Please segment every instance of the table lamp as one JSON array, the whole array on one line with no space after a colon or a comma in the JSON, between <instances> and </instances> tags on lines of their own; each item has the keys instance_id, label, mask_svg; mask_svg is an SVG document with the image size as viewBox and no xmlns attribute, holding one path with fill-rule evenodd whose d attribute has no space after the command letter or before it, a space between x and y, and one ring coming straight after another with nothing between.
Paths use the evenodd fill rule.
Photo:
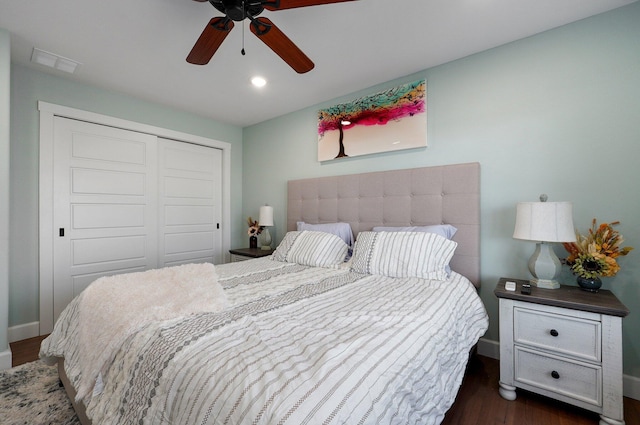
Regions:
<instances>
[{"instance_id":1,"label":"table lamp","mask_svg":"<svg viewBox=\"0 0 640 425\"><path fill-rule=\"evenodd\" d=\"M262 250L267 250L271 249L271 243L272 239L267 227L274 225L273 220L273 207L266 205L260 207L259 216L259 225L264 228L260 235L260 242Z\"/></svg>"},{"instance_id":2,"label":"table lamp","mask_svg":"<svg viewBox=\"0 0 640 425\"><path fill-rule=\"evenodd\" d=\"M556 279L561 270L561 264L550 243L563 242L575 242L576 238L572 215L572 204L568 202L546 202L547 196L543 194L540 198L540 202L521 202L517 204L515 229L512 238L523 240L537 241L536 249L530 258L528 264L529 271L534 277L530 280L531 284L540 288L553 289L559 288L560 284Z\"/></svg>"}]
</instances>

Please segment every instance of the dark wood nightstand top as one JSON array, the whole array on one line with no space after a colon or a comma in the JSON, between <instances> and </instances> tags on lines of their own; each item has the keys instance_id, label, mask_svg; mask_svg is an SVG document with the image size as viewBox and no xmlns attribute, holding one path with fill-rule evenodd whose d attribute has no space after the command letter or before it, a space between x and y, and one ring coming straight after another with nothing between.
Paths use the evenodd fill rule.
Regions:
<instances>
[{"instance_id":1,"label":"dark wood nightstand top","mask_svg":"<svg viewBox=\"0 0 640 425\"><path fill-rule=\"evenodd\" d=\"M584 291L576 286L561 285L559 289L546 289L538 288L532 285L530 295L525 295L520 292L522 284L528 282L527 280L508 278L500 278L500 279L493 293L499 298L504 298L540 304L586 311L596 313L622 317L628 316L629 312L628 308L618 300L616 296L609 290L600 290L596 293ZM505 288L505 281L512 281L516 282L516 291L507 291Z\"/></svg>"},{"instance_id":2,"label":"dark wood nightstand top","mask_svg":"<svg viewBox=\"0 0 640 425\"><path fill-rule=\"evenodd\" d=\"M228 251L232 254L254 258L258 258L270 255L275 251L272 249L267 250L263 250L260 248L241 248L239 249L232 249Z\"/></svg>"}]
</instances>

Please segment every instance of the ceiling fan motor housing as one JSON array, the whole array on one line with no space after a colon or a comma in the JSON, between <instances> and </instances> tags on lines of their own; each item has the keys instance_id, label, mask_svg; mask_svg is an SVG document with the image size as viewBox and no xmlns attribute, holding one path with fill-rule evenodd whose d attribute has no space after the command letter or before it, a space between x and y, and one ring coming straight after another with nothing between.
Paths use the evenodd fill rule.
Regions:
<instances>
[{"instance_id":1,"label":"ceiling fan motor housing","mask_svg":"<svg viewBox=\"0 0 640 425\"><path fill-rule=\"evenodd\" d=\"M230 0L222 0L225 15L234 21L242 21L248 17L253 17L259 15L264 9L261 3L256 1Z\"/></svg>"}]
</instances>

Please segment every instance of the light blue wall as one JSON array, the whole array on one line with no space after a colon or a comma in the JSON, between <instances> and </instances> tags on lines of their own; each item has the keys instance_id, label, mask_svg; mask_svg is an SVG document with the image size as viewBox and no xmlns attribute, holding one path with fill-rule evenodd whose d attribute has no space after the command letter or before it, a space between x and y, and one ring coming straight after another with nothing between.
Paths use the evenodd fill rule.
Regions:
<instances>
[{"instance_id":1,"label":"light blue wall","mask_svg":"<svg viewBox=\"0 0 640 425\"><path fill-rule=\"evenodd\" d=\"M238 218L241 214L242 148L242 129L236 126L213 121L209 119L133 98L129 96L78 83L66 78L54 76L13 64L11 76L11 227L9 309L9 327L39 321L38 250L38 201L39 117L37 102L43 101L183 132L231 143L231 205L232 229L241 229L243 225ZM232 244L237 247L240 230L232 231Z\"/></svg>"},{"instance_id":2,"label":"light blue wall","mask_svg":"<svg viewBox=\"0 0 640 425\"><path fill-rule=\"evenodd\" d=\"M512 239L516 202L535 201L540 193L547 193L551 201L573 201L575 225L585 232L594 216L600 221L621 220L619 228L629 245L639 248L620 260L622 270L615 278L605 279L604 288L612 290L632 312L623 322L624 373L640 378L640 287L640 168L640 3L623 8L440 66L363 91L246 128L244 132L243 177L243 216L256 215L260 204L267 202L274 206L276 242L280 241L286 230L286 181L292 179L477 161L481 163L481 213L482 297L490 316L490 328L485 338L498 341L498 303L492 292L500 276L528 278L527 262L535 244ZM318 109L419 78L427 78L428 106L428 148L317 163L316 113ZM566 271L562 279L573 283L573 277ZM561 246L557 254L566 256Z\"/></svg>"},{"instance_id":3,"label":"light blue wall","mask_svg":"<svg viewBox=\"0 0 640 425\"><path fill-rule=\"evenodd\" d=\"M7 332L8 322L8 314L9 275L8 271L9 255L9 207L10 189L9 184L10 164L9 160L10 146L10 39L8 31L0 28L0 369L8 365L3 364L3 353L9 349Z\"/></svg>"},{"instance_id":4,"label":"light blue wall","mask_svg":"<svg viewBox=\"0 0 640 425\"><path fill-rule=\"evenodd\" d=\"M585 230L594 216L603 221L619 220L628 244L639 248L621 261L622 270L615 278L605 281L604 287L613 291L632 311L623 323L625 373L640 378L640 339L635 336L640 326L640 201L638 159L640 155L640 24L640 3L633 5L434 68L243 129L15 65L11 69L10 198L9 327L38 321L37 229L38 225L38 100L49 102L181 131L232 143L232 245L246 246L245 217L257 215L259 206L266 202L274 206L276 225L272 230L278 242L285 233L286 181L290 179L476 161L482 164L482 296L492 321L486 338L498 340L498 314L493 289L499 276L528 277L526 263L534 245L512 239L515 203L535 199L542 192L549 194L551 200L572 200L576 225ZM316 109L419 78L428 79L428 148L321 163L316 162ZM5 311L0 274L0 352L6 327L2 322ZM0 84L9 67L0 56ZM0 30L0 50L8 45L8 34ZM7 94L0 89L0 104L7 101ZM7 173L7 166L0 159L0 173ZM0 105L0 120L7 119ZM8 195L0 188L0 201Z\"/></svg>"}]
</instances>

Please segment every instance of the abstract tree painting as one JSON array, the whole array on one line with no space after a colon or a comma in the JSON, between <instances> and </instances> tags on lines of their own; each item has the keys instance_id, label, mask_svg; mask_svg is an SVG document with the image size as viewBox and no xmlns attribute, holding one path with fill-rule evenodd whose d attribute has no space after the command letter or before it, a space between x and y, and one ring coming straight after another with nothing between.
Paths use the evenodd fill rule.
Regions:
<instances>
[{"instance_id":1,"label":"abstract tree painting","mask_svg":"<svg viewBox=\"0 0 640 425\"><path fill-rule=\"evenodd\" d=\"M427 146L426 133L426 80L421 80L405 84L368 96L320 110L318 114L318 157L319 161L397 150Z\"/></svg>"}]
</instances>

